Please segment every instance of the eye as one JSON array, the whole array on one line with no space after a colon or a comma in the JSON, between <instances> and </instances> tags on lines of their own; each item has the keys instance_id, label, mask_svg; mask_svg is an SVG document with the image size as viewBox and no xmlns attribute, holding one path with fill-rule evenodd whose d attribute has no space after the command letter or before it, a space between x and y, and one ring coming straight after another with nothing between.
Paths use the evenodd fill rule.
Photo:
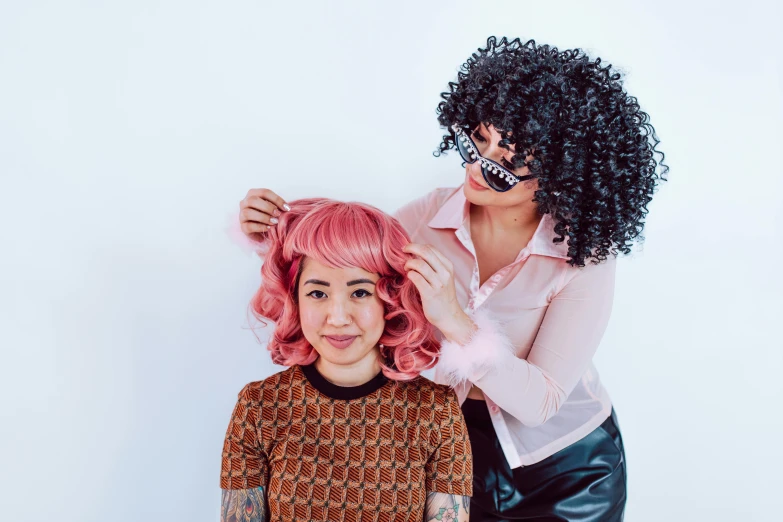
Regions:
<instances>
[{"instance_id":1,"label":"eye","mask_svg":"<svg viewBox=\"0 0 783 522\"><path fill-rule=\"evenodd\" d=\"M326 297L326 294L322 291L318 290L314 290L306 294L306 295L315 299L322 299Z\"/></svg>"},{"instance_id":2,"label":"eye","mask_svg":"<svg viewBox=\"0 0 783 522\"><path fill-rule=\"evenodd\" d=\"M372 296L373 294L368 291L364 289L357 289L352 295L352 297L356 297L361 298Z\"/></svg>"},{"instance_id":3,"label":"eye","mask_svg":"<svg viewBox=\"0 0 783 522\"><path fill-rule=\"evenodd\" d=\"M481 135L479 131L478 130L474 130L472 134L472 137L474 140L482 143L486 141Z\"/></svg>"}]
</instances>

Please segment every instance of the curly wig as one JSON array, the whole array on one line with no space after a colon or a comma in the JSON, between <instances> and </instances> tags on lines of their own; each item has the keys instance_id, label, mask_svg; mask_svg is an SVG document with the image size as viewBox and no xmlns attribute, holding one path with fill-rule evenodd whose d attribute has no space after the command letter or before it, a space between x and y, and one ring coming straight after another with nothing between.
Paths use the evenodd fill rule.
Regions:
<instances>
[{"instance_id":1,"label":"curly wig","mask_svg":"<svg viewBox=\"0 0 783 522\"><path fill-rule=\"evenodd\" d=\"M636 98L624 92L620 73L610 65L602 66L600 57L592 60L580 49L560 51L547 45L489 37L485 48L480 48L461 66L456 82L451 82L437 108L439 123L449 130L454 123L466 129L474 129L481 123L494 126L502 136L501 147L516 147L511 163L516 168L526 165L539 183L533 200L542 214L553 214L557 244L567 239L569 262L572 266L584 266L587 258L598 264L610 255L628 254L635 239L643 240L642 232L648 205L660 179L665 181L668 168L663 162L664 154L655 148L659 142L647 113L641 110ZM434 155L438 156L455 146L454 133L445 135Z\"/></svg>"},{"instance_id":2,"label":"curly wig","mask_svg":"<svg viewBox=\"0 0 783 522\"><path fill-rule=\"evenodd\" d=\"M382 345L380 359L383 373L390 379L409 380L436 364L440 346L424 313L419 294L403 267L409 257L401 248L410 242L409 237L397 220L377 209L365 204L340 202L323 198L290 201L291 210L280 214L278 224L270 228L265 237L261 286L251 301L252 312L258 320L269 319L277 323L268 344L274 363L289 366L296 364L306 365L316 360L318 355L306 339L301 329L297 299L297 291L304 258L308 257L332 268L358 267L381 276L376 285L376 294L384 305L385 329L379 341Z\"/></svg>"}]
</instances>

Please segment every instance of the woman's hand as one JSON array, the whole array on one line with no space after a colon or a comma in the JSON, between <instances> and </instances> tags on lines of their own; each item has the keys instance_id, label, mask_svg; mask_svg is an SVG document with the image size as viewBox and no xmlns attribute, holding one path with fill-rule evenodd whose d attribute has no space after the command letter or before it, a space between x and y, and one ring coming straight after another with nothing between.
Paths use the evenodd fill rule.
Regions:
<instances>
[{"instance_id":1,"label":"woman's hand","mask_svg":"<svg viewBox=\"0 0 783 522\"><path fill-rule=\"evenodd\" d=\"M475 326L469 317L463 311L457 300L452 264L445 256L432 246L411 243L402 248L404 252L418 256L408 260L404 266L407 272L407 276L414 284L421 295L424 312L429 322L441 331L448 340L463 344L467 343L474 330Z\"/></svg>"},{"instance_id":2,"label":"woman's hand","mask_svg":"<svg viewBox=\"0 0 783 522\"><path fill-rule=\"evenodd\" d=\"M246 196L240 203L239 219L242 232L251 239L256 240L260 240L259 235L264 233L278 222L277 217L284 211L290 210L290 208L281 197L269 189L262 188L249 190Z\"/></svg>"}]
</instances>

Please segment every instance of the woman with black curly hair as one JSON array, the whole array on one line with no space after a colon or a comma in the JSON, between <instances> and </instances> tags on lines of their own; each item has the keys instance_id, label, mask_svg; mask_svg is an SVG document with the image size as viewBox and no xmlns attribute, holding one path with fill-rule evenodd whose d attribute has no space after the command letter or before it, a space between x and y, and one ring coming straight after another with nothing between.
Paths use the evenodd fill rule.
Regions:
<instances>
[{"instance_id":1,"label":"woman with black curly hair","mask_svg":"<svg viewBox=\"0 0 783 522\"><path fill-rule=\"evenodd\" d=\"M420 292L427 318L442 334L443 342L434 380L454 385L467 423L474 456L474 480L470 520L516 520L621 521L626 499L626 467L622 440L611 401L591 361L611 315L617 255L626 254L640 236L652 193L667 171L650 118L624 90L620 74L578 49L561 51L551 46L492 38L466 61L438 107L438 121L448 131L435 154L457 149L465 162L465 177L461 187L435 190L395 213L412 238L406 270ZM266 231L286 208L284 200L267 189L255 189L241 202L240 221L243 232L250 237Z\"/></svg>"}]
</instances>

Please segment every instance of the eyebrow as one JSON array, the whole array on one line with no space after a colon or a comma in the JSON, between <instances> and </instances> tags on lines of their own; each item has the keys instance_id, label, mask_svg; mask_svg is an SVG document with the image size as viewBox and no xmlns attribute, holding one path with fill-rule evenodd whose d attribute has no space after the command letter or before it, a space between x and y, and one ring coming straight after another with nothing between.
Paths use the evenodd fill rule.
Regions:
<instances>
[{"instance_id":1,"label":"eyebrow","mask_svg":"<svg viewBox=\"0 0 783 522\"><path fill-rule=\"evenodd\" d=\"M375 285L374 281L367 279L359 279L355 280L347 281L346 286L353 286L359 284L368 284ZM315 284L330 287L330 283L321 280L313 279L309 279L303 284Z\"/></svg>"},{"instance_id":2,"label":"eyebrow","mask_svg":"<svg viewBox=\"0 0 783 522\"><path fill-rule=\"evenodd\" d=\"M322 280L313 279L309 279L303 284L315 284L324 286L328 287L331 285L327 282L321 281Z\"/></svg>"},{"instance_id":3,"label":"eyebrow","mask_svg":"<svg viewBox=\"0 0 783 522\"><path fill-rule=\"evenodd\" d=\"M359 284L368 284L375 285L375 282L365 278L366 279L359 279L350 281L346 283L347 286L351 286Z\"/></svg>"}]
</instances>

